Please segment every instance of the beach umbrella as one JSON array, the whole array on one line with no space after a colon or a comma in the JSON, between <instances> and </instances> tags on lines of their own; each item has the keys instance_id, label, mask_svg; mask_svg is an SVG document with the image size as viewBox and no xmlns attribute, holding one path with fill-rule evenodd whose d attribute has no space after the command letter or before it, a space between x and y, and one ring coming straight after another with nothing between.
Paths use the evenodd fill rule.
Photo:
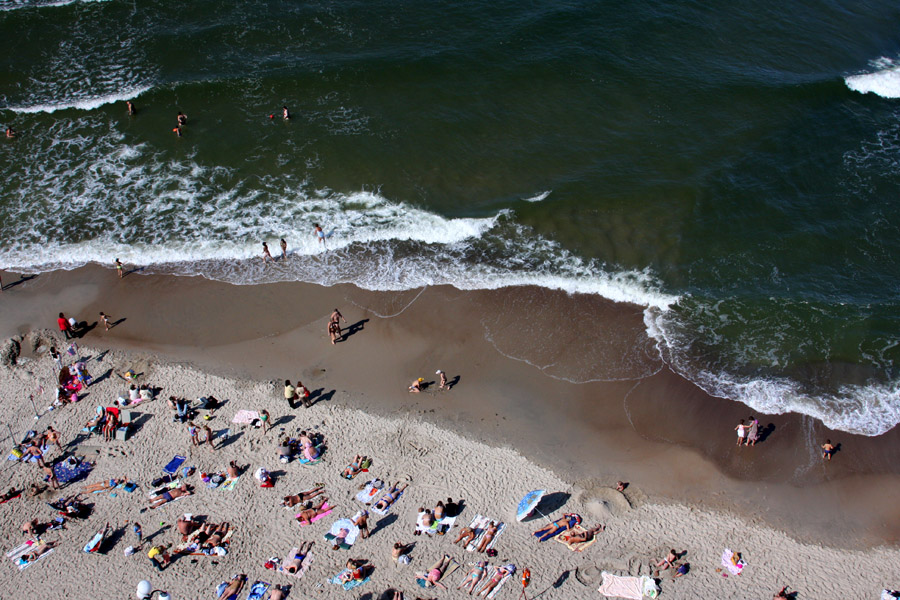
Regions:
<instances>
[{"instance_id":1,"label":"beach umbrella","mask_svg":"<svg viewBox=\"0 0 900 600\"><path fill-rule=\"evenodd\" d=\"M534 490L527 493L518 504L517 513L517 520L522 521L529 516L533 512L543 496L546 494L546 490Z\"/></svg>"}]
</instances>

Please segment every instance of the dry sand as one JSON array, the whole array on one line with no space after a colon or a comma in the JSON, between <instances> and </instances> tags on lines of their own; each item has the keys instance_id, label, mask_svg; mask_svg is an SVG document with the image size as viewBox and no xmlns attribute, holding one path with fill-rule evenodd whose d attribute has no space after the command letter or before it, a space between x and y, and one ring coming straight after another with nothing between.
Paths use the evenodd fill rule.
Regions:
<instances>
[{"instance_id":1,"label":"dry sand","mask_svg":"<svg viewBox=\"0 0 900 600\"><path fill-rule=\"evenodd\" d=\"M126 475L142 486L132 494L91 494L95 515L45 536L61 542L56 552L21 573L7 559L6 574L0 581L0 597L46 596L80 598L131 598L138 580L147 578L176 598L213 598L215 586L235 573L246 573L250 579L292 585L291 598L375 598L391 587L403 591L407 597L464 597L456 588L465 571L453 574L450 591L422 591L412 579L446 552L466 566L479 557L451 544L457 530L479 513L504 520L509 526L496 543L499 554L491 564L510 563L532 570L531 598L559 599L599 597L595 583L585 586L597 566L620 572L646 570L646 563L672 547L686 551L692 572L678 580L662 577L662 595L667 598L767 598L782 585L789 584L804 598L875 598L883 586L899 585L897 549L885 548L852 551L801 543L781 531L734 516L646 498L637 484L623 496L609 487L609 481L566 481L507 447L491 447L399 411L391 418L340 406L343 391L309 409L288 409L277 384L221 377L150 355L81 347L93 375L102 379L79 404L48 412L35 422L27 396L55 376L52 362L32 335L23 341L25 351L17 366L4 368L0 382L5 418L15 432L52 425L61 431L69 451L77 443L101 448L90 482ZM211 422L221 448L192 447L184 426L173 423L162 398L137 406L139 428L128 442L81 439L80 428L98 404L109 405L127 386L115 373L131 368L141 373L140 381L162 387L161 396L182 395L192 399L211 394L228 402ZM86 555L81 548L105 521L120 525L136 520L142 524L146 541L175 543L174 520L184 512L207 516L212 521L227 521L236 527L229 554L223 557L182 557L158 574L143 553L125 557L123 549L135 541L129 530L103 555ZM353 498L366 473L351 482L340 478L340 472L357 452L375 457L369 475L389 481L408 478L410 486L389 517L372 520L373 535L347 551L332 551L322 537L334 519L353 515L361 506ZM564 511L582 513L587 524L604 522L608 530L581 555L555 542L538 543L530 534L543 520L515 523L515 506L524 493L538 487L553 493L545 507L554 519ZM223 470L230 459L252 466L232 491L205 488L196 474L188 479L197 493L154 511L143 512L149 483L173 455L181 453L200 471ZM279 504L282 496L312 487L314 482L323 482L336 508L332 516L301 528ZM277 462L277 433L311 428L324 434L329 447L320 465ZM464 509L452 533L442 537L412 536L417 509L448 497L464 501ZM53 513L42 500L21 497L0 506L6 550L21 542L20 524L34 517L47 520ZM314 562L302 580L264 569L267 558L284 555L302 541L315 541ZM324 581L342 569L348 557L369 559L375 568L370 582L349 592ZM276 427L270 432L230 425L231 417L241 408L269 411ZM39 477L35 464L3 462L3 487L28 485ZM748 564L741 576L724 578L716 570L724 547L742 552ZM389 557L390 548L395 541L414 542L411 565L396 566ZM278 474L275 489L260 488L251 473L261 465ZM518 577L497 595L503 600L520 596ZM60 493L81 488L81 482ZM43 410L50 394L42 395Z\"/></svg>"}]
</instances>

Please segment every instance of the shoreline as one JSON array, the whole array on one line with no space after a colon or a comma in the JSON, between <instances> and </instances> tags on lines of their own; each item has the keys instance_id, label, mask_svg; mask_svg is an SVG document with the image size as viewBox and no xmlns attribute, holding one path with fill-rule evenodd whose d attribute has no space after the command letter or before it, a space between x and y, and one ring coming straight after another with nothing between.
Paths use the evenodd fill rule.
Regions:
<instances>
[{"instance_id":1,"label":"shoreline","mask_svg":"<svg viewBox=\"0 0 900 600\"><path fill-rule=\"evenodd\" d=\"M775 425L771 436L754 448L734 448L733 423L751 413L741 404L711 397L660 364L611 361L624 377L614 381L575 384L554 378L512 353L536 338L535 326L554 331L557 322L530 323L522 307L552 305L559 311L575 306L601 336L581 336L583 347L600 347L608 358L627 354L642 333L638 307L530 288L469 292L443 287L403 292L369 292L346 284L329 288L300 283L235 286L194 277L132 274L119 281L112 270L90 266L44 274L8 289L0 298L5 304L0 323L2 337L35 329L52 329L59 309L91 323L100 309L123 322L108 333L95 327L84 339L85 344L120 349L189 365L214 374L257 381L303 380L311 389L330 394L334 403L383 416L409 415L494 447L508 447L568 480L608 484L622 478L658 502L670 502L732 513L788 532L794 539L849 548L867 548L900 542L900 526L888 498L900 489L898 428L876 439L830 431L809 418L796 415L760 416L762 425ZM461 380L452 392L409 394L405 388L416 375L426 377L439 367ZM341 344L329 345L324 322L335 305L360 329ZM543 345L537 358L552 366L555 357L573 354L574 338L564 336ZM827 436L843 445L832 464L822 465L816 445Z\"/></svg>"}]
</instances>

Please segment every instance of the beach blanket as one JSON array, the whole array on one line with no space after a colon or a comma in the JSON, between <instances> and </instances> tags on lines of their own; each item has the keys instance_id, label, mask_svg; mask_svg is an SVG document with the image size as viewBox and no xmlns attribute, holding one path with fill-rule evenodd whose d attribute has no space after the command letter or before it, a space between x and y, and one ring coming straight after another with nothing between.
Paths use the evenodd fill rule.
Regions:
<instances>
[{"instance_id":1,"label":"beach blanket","mask_svg":"<svg viewBox=\"0 0 900 600\"><path fill-rule=\"evenodd\" d=\"M376 499L377 495L384 485L380 480L373 480L373 481L367 482L364 488L356 495L356 499L360 502L367 505L373 503ZM375 486L374 481L383 485Z\"/></svg>"},{"instance_id":2,"label":"beach blanket","mask_svg":"<svg viewBox=\"0 0 900 600\"><path fill-rule=\"evenodd\" d=\"M282 565L279 569L280 572L288 576L294 577L299 579L303 577L307 571L312 561L313 556L311 551L307 553L302 562L300 568L297 572L292 573L285 569L284 565L288 564L296 556L299 551L299 548L292 548L291 552L285 558L282 562Z\"/></svg>"},{"instance_id":3,"label":"beach blanket","mask_svg":"<svg viewBox=\"0 0 900 600\"><path fill-rule=\"evenodd\" d=\"M148 497L151 499L155 499L159 497L163 492L181 486L181 480L177 479L173 481L160 487L154 489L148 492ZM106 490L100 490L103 491L108 491Z\"/></svg>"},{"instance_id":4,"label":"beach blanket","mask_svg":"<svg viewBox=\"0 0 900 600\"><path fill-rule=\"evenodd\" d=\"M37 559L25 563L22 557L36 549L40 549L44 542L37 542L34 540L28 540L24 543L6 554L17 567L21 571L53 552L54 548L47 548L41 553Z\"/></svg>"},{"instance_id":5,"label":"beach blanket","mask_svg":"<svg viewBox=\"0 0 900 600\"><path fill-rule=\"evenodd\" d=\"M10 455L6 458L11 461L33 462L37 462L38 457L31 454L17 454L11 451ZM45 454L49 449L47 445L40 446L41 454ZM21 453L23 448L16 446L13 450L17 450Z\"/></svg>"},{"instance_id":6,"label":"beach blanket","mask_svg":"<svg viewBox=\"0 0 900 600\"><path fill-rule=\"evenodd\" d=\"M246 600L262 600L269 588L270 584L262 581L256 581L250 588L250 592Z\"/></svg>"},{"instance_id":7,"label":"beach blanket","mask_svg":"<svg viewBox=\"0 0 900 600\"><path fill-rule=\"evenodd\" d=\"M580 525L575 525L569 530L560 534L560 535L555 538L556 541L564 544L571 550L575 552L582 552L596 541L596 535L586 542L580 542L570 543L568 539L577 534L583 534L586 530Z\"/></svg>"},{"instance_id":8,"label":"beach blanket","mask_svg":"<svg viewBox=\"0 0 900 600\"><path fill-rule=\"evenodd\" d=\"M505 530L507 524L478 514L469 526L476 531L476 537L466 547L467 552L472 552L476 550L481 542L488 527L492 520L499 525L496 533L490 543L486 546L486 550L492 548L500 536Z\"/></svg>"},{"instance_id":9,"label":"beach blanket","mask_svg":"<svg viewBox=\"0 0 900 600\"><path fill-rule=\"evenodd\" d=\"M658 588L652 578L645 576L638 577L624 576L618 576L602 571L602 582L598 589L601 594L608 597L615 597L626 598L630 600L642 600L643 597L656 598L659 592Z\"/></svg>"},{"instance_id":10,"label":"beach blanket","mask_svg":"<svg viewBox=\"0 0 900 600\"><path fill-rule=\"evenodd\" d=\"M315 446L317 453L317 458L311 460L307 458L301 454L298 458L299 462L304 465L314 465L318 464L323 460L324 450L324 444L320 444Z\"/></svg>"},{"instance_id":11,"label":"beach blanket","mask_svg":"<svg viewBox=\"0 0 900 600\"><path fill-rule=\"evenodd\" d=\"M424 513L420 513L417 519L416 527L417 531L426 533L430 535L434 535L438 533L445 533L451 529L455 523L457 517L445 517L438 521L433 522L430 526L426 526L423 521Z\"/></svg>"},{"instance_id":12,"label":"beach blanket","mask_svg":"<svg viewBox=\"0 0 900 600\"><path fill-rule=\"evenodd\" d=\"M226 588L230 582L221 582L216 589L216 598L219 598ZM240 594L232 594L226 597L221 600L237 600Z\"/></svg>"},{"instance_id":13,"label":"beach blanket","mask_svg":"<svg viewBox=\"0 0 900 600\"><path fill-rule=\"evenodd\" d=\"M361 580L352 580L348 582L342 582L341 578L345 573L349 573L350 569L344 569L336 575L328 580L332 584L342 585L344 590L350 590L364 584L370 580L370 575Z\"/></svg>"},{"instance_id":14,"label":"beach blanket","mask_svg":"<svg viewBox=\"0 0 900 600\"><path fill-rule=\"evenodd\" d=\"M326 540L337 543L341 548L345 549L349 549L354 543L359 534L359 527L353 524L351 520L344 518L337 521L333 524L329 532L323 536ZM336 542L342 534L342 530L346 530L346 535L342 542L338 543Z\"/></svg>"},{"instance_id":15,"label":"beach blanket","mask_svg":"<svg viewBox=\"0 0 900 600\"><path fill-rule=\"evenodd\" d=\"M492 600L515 573L516 569L515 565L510 564L505 566L509 568L510 572L506 575L502 579L487 596L488 599ZM499 567L491 567L487 576L482 580L482 584L478 587L482 590L486 587L487 583L492 579L499 569Z\"/></svg>"},{"instance_id":16,"label":"beach blanket","mask_svg":"<svg viewBox=\"0 0 900 600\"><path fill-rule=\"evenodd\" d=\"M172 548L172 554L187 554L197 556L205 555L210 556L218 556L214 549L210 549L202 550L198 541L200 531L196 530L188 536L188 539ZM230 528L221 539L220 546L223 547L228 546L235 530L234 528Z\"/></svg>"},{"instance_id":17,"label":"beach blanket","mask_svg":"<svg viewBox=\"0 0 900 600\"><path fill-rule=\"evenodd\" d=\"M738 559L736 563L732 562L732 557L734 554L730 549L726 548L723 552L721 559L721 563L730 574L736 575L740 575L745 565L744 559Z\"/></svg>"},{"instance_id":18,"label":"beach blanket","mask_svg":"<svg viewBox=\"0 0 900 600\"><path fill-rule=\"evenodd\" d=\"M328 515L333 512L333 508L327 502L321 507L327 510L325 512L317 515L311 519L311 522L315 522ZM300 525L302 526L306 526L312 523L302 522L301 520ZM295 518L299 519L302 513L296 513Z\"/></svg>"},{"instance_id":19,"label":"beach blanket","mask_svg":"<svg viewBox=\"0 0 900 600\"><path fill-rule=\"evenodd\" d=\"M182 464L186 461L186 457L177 455L163 468L163 472L169 475L175 475Z\"/></svg>"},{"instance_id":20,"label":"beach blanket","mask_svg":"<svg viewBox=\"0 0 900 600\"><path fill-rule=\"evenodd\" d=\"M237 412L233 418L232 423L239 424L250 424L261 417L257 411L244 410L242 409Z\"/></svg>"},{"instance_id":21,"label":"beach blanket","mask_svg":"<svg viewBox=\"0 0 900 600\"><path fill-rule=\"evenodd\" d=\"M449 564L442 574L441 578L437 581L441 582L448 578L459 569L460 565L456 560L451 558L451 560ZM426 580L427 574L422 572L416 572L415 577L416 583L421 587L426 588Z\"/></svg>"},{"instance_id":22,"label":"beach blanket","mask_svg":"<svg viewBox=\"0 0 900 600\"><path fill-rule=\"evenodd\" d=\"M232 491L235 487L236 484L240 478L240 476L237 477L226 479L224 483L222 484L221 488L228 491Z\"/></svg>"},{"instance_id":23,"label":"beach blanket","mask_svg":"<svg viewBox=\"0 0 900 600\"><path fill-rule=\"evenodd\" d=\"M399 492L394 500L388 507L383 510L376 508L377 501L370 506L371 510L377 514L384 516L388 515L400 499L404 494L405 490Z\"/></svg>"}]
</instances>

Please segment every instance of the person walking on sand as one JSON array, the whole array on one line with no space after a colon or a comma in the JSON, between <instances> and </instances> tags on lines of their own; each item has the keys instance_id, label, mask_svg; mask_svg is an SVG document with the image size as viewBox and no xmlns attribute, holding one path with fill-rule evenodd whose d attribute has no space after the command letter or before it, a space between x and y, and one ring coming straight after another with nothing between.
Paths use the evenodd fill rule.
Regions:
<instances>
[{"instance_id":1,"label":"person walking on sand","mask_svg":"<svg viewBox=\"0 0 900 600\"><path fill-rule=\"evenodd\" d=\"M314 234L318 239L319 243L326 247L325 240L326 236L320 225L316 223L314 226Z\"/></svg>"},{"instance_id":2,"label":"person walking on sand","mask_svg":"<svg viewBox=\"0 0 900 600\"><path fill-rule=\"evenodd\" d=\"M106 331L109 331L110 327L110 321L108 316L104 312L100 312L99 314L102 322L103 322Z\"/></svg>"},{"instance_id":3,"label":"person walking on sand","mask_svg":"<svg viewBox=\"0 0 900 600\"><path fill-rule=\"evenodd\" d=\"M750 425L747 440L747 445L754 446L759 438L759 422L754 416L750 416Z\"/></svg>"},{"instance_id":4,"label":"person walking on sand","mask_svg":"<svg viewBox=\"0 0 900 600\"><path fill-rule=\"evenodd\" d=\"M285 380L284 385L284 397L287 401L290 408L293 409L294 407L294 401L297 397L296 390L291 384L290 380Z\"/></svg>"},{"instance_id":5,"label":"person walking on sand","mask_svg":"<svg viewBox=\"0 0 900 600\"><path fill-rule=\"evenodd\" d=\"M304 386L299 379L296 386L296 393L297 397L301 400L305 408L311 408L310 391Z\"/></svg>"},{"instance_id":6,"label":"person walking on sand","mask_svg":"<svg viewBox=\"0 0 900 600\"><path fill-rule=\"evenodd\" d=\"M333 321L329 321L327 328L328 333L332 344L335 345L337 341L341 339L341 328L339 324Z\"/></svg>"},{"instance_id":7,"label":"person walking on sand","mask_svg":"<svg viewBox=\"0 0 900 600\"><path fill-rule=\"evenodd\" d=\"M830 439L826 439L826 442L821 447L823 451L823 459L830 461L836 449L832 444Z\"/></svg>"},{"instance_id":8,"label":"person walking on sand","mask_svg":"<svg viewBox=\"0 0 900 600\"><path fill-rule=\"evenodd\" d=\"M282 254L282 259L286 261L287 253L287 243L284 238L280 239L280 246Z\"/></svg>"},{"instance_id":9,"label":"person walking on sand","mask_svg":"<svg viewBox=\"0 0 900 600\"><path fill-rule=\"evenodd\" d=\"M64 333L66 340L71 340L74 336L68 321L65 316L61 311L57 320L59 329Z\"/></svg>"},{"instance_id":10,"label":"person walking on sand","mask_svg":"<svg viewBox=\"0 0 900 600\"><path fill-rule=\"evenodd\" d=\"M122 262L121 262L119 258L115 258L115 265L117 270L118 276L120 279L124 277L124 266Z\"/></svg>"},{"instance_id":11,"label":"person walking on sand","mask_svg":"<svg viewBox=\"0 0 900 600\"><path fill-rule=\"evenodd\" d=\"M54 361L56 365L57 369L62 369L62 357L58 350L53 345L49 351L50 356Z\"/></svg>"},{"instance_id":12,"label":"person walking on sand","mask_svg":"<svg viewBox=\"0 0 900 600\"><path fill-rule=\"evenodd\" d=\"M213 442L214 434L208 424L204 424L203 429L205 436L203 443L209 446L213 450L217 450Z\"/></svg>"},{"instance_id":13,"label":"person walking on sand","mask_svg":"<svg viewBox=\"0 0 900 600\"><path fill-rule=\"evenodd\" d=\"M448 380L446 375L444 371L440 369L438 369L435 374L439 376L440 382L439 389L445 389L449 390L450 388Z\"/></svg>"},{"instance_id":14,"label":"person walking on sand","mask_svg":"<svg viewBox=\"0 0 900 600\"><path fill-rule=\"evenodd\" d=\"M269 428L268 420L270 419L270 415L267 410L261 410L259 414L260 414L261 427L262 427L264 436L266 434Z\"/></svg>"},{"instance_id":15,"label":"person walking on sand","mask_svg":"<svg viewBox=\"0 0 900 600\"><path fill-rule=\"evenodd\" d=\"M133 532L136 536L137 540L138 549L142 548L142 529L139 523L135 522L133 525Z\"/></svg>"},{"instance_id":16,"label":"person walking on sand","mask_svg":"<svg viewBox=\"0 0 900 600\"><path fill-rule=\"evenodd\" d=\"M740 446L744 445L746 439L747 431L747 427L745 426L745 422L742 418L739 424L734 428L737 433L737 441L736 445Z\"/></svg>"},{"instance_id":17,"label":"person walking on sand","mask_svg":"<svg viewBox=\"0 0 900 600\"><path fill-rule=\"evenodd\" d=\"M263 252L262 257L264 261L264 264L266 264L270 261L273 260L269 250L266 242L262 242Z\"/></svg>"}]
</instances>

